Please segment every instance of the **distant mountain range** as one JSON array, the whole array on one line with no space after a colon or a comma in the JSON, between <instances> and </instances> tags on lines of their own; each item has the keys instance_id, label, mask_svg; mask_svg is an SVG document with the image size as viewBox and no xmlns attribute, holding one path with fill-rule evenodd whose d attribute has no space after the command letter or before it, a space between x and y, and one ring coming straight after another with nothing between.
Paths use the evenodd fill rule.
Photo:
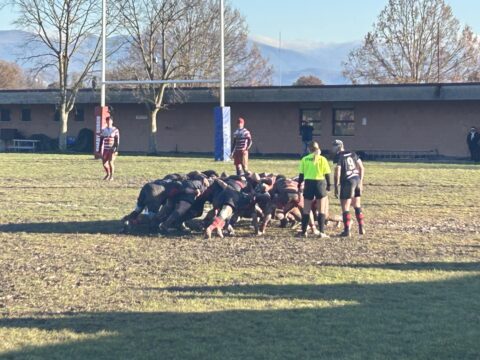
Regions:
<instances>
[{"instance_id":1,"label":"distant mountain range","mask_svg":"<svg viewBox=\"0 0 480 360\"><path fill-rule=\"evenodd\" d=\"M349 52L360 45L360 42L355 42L332 44L319 45L302 49L301 47L291 48L284 46L282 48L276 47L269 43L262 42L261 40L254 39L253 41L259 48L263 56L268 59L274 68L274 85L290 85L297 80L300 76L309 75L313 75L319 78L326 84L344 84L348 81L342 76L342 61L346 60Z\"/></svg>"},{"instance_id":2,"label":"distant mountain range","mask_svg":"<svg viewBox=\"0 0 480 360\"><path fill-rule=\"evenodd\" d=\"M271 42L264 39L253 37L250 41L258 46L263 56L268 59L274 68L274 72L273 85L290 85L301 76L306 75L313 75L318 77L326 84L344 84L348 82L342 75L342 70L341 63L346 59L349 52L361 43L356 42L333 44L322 44L302 48L301 44L289 44L280 48ZM24 49L29 33L18 30L9 30L7 31L0 31L0 59L13 62L18 62L20 66L26 69L31 68L33 64L30 62L24 62L18 61L24 54ZM48 74L45 78L46 81L54 81L55 74L52 74L50 80Z\"/></svg>"}]
</instances>

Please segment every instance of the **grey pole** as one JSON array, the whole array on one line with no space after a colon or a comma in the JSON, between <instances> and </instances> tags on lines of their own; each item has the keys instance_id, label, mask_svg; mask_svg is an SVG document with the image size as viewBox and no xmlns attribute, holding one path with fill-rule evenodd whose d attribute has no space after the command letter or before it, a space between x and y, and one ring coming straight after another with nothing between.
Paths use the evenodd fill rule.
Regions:
<instances>
[{"instance_id":1,"label":"grey pole","mask_svg":"<svg viewBox=\"0 0 480 360\"><path fill-rule=\"evenodd\" d=\"M101 74L101 106L104 108L106 100L106 86L105 82L106 78L106 5L106 0L102 0L102 62L101 67L102 65Z\"/></svg>"},{"instance_id":2,"label":"grey pole","mask_svg":"<svg viewBox=\"0 0 480 360\"><path fill-rule=\"evenodd\" d=\"M225 65L224 32L224 0L220 0L220 23L221 49L220 58L221 66L220 73L221 71L220 78L220 107L225 107Z\"/></svg>"}]
</instances>

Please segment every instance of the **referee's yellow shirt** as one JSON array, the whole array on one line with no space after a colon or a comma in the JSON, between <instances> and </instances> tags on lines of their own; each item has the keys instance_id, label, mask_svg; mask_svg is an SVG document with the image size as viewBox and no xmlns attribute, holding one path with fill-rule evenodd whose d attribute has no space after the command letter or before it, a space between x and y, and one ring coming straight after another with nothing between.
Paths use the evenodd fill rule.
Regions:
<instances>
[{"instance_id":1,"label":"referee's yellow shirt","mask_svg":"<svg viewBox=\"0 0 480 360\"><path fill-rule=\"evenodd\" d=\"M301 159L299 169L299 173L304 175L304 180L324 180L326 175L331 173L330 167L327 159L320 155L316 163L315 162L315 154L309 154Z\"/></svg>"}]
</instances>

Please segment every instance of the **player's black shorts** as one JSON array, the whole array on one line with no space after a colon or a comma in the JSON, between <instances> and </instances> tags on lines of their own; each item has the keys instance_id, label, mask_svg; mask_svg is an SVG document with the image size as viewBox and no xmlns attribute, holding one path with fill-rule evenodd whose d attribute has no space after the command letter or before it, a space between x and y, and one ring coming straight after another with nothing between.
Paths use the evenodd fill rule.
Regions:
<instances>
[{"instance_id":1,"label":"player's black shorts","mask_svg":"<svg viewBox=\"0 0 480 360\"><path fill-rule=\"evenodd\" d=\"M361 191L359 186L360 184L360 178L358 177L353 177L353 178L345 180L341 183L340 195L340 199L345 200L350 199L354 197L360 197L361 195Z\"/></svg>"},{"instance_id":2,"label":"player's black shorts","mask_svg":"<svg viewBox=\"0 0 480 360\"><path fill-rule=\"evenodd\" d=\"M241 196L241 193L231 188L226 187L228 188L225 189L214 198L213 203L213 207L217 209L221 209L224 205L228 205L235 209Z\"/></svg>"},{"instance_id":3,"label":"player's black shorts","mask_svg":"<svg viewBox=\"0 0 480 360\"><path fill-rule=\"evenodd\" d=\"M319 199L323 198L327 196L326 185L326 181L324 180L305 180L304 192L304 198L307 200Z\"/></svg>"},{"instance_id":4,"label":"player's black shorts","mask_svg":"<svg viewBox=\"0 0 480 360\"><path fill-rule=\"evenodd\" d=\"M276 202L278 206L282 208L289 204L289 203L298 204L300 200L300 196L299 196L298 192L282 192L280 193L279 193L276 199Z\"/></svg>"},{"instance_id":5,"label":"player's black shorts","mask_svg":"<svg viewBox=\"0 0 480 360\"><path fill-rule=\"evenodd\" d=\"M195 201L195 194L183 193L181 193L175 197L175 199L178 203L180 201L184 201L190 204L193 204Z\"/></svg>"}]
</instances>

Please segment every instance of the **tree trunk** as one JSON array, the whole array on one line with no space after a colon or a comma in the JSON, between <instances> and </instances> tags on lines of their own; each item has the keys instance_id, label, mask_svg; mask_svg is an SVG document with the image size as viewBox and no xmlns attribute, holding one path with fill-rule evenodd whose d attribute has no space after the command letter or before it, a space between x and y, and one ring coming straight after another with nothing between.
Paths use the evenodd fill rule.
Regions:
<instances>
[{"instance_id":1,"label":"tree trunk","mask_svg":"<svg viewBox=\"0 0 480 360\"><path fill-rule=\"evenodd\" d=\"M66 151L67 149L67 143L68 121L68 117L69 113L67 112L65 108L65 104L61 104L59 110L60 123L59 140L59 150L62 151Z\"/></svg>"},{"instance_id":2,"label":"tree trunk","mask_svg":"<svg viewBox=\"0 0 480 360\"><path fill-rule=\"evenodd\" d=\"M149 111L150 128L149 147L148 152L151 154L156 154L157 152L157 115L159 110L158 108L154 108Z\"/></svg>"}]
</instances>

